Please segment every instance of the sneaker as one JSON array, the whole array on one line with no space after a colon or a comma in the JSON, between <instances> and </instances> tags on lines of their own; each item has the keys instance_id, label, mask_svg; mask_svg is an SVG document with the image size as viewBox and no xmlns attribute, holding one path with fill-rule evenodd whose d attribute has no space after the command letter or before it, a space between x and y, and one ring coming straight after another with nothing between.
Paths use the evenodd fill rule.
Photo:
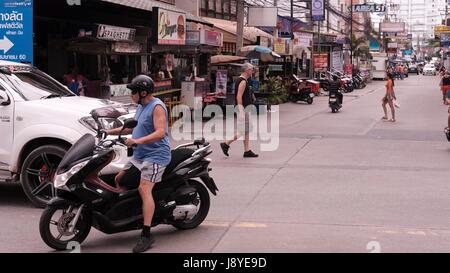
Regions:
<instances>
[{"instance_id":1,"label":"sneaker","mask_svg":"<svg viewBox=\"0 0 450 273\"><path fill-rule=\"evenodd\" d=\"M150 249L155 241L154 237L151 235L152 236L148 237L141 236L138 242L134 248L133 249L133 253L141 253L146 251Z\"/></svg>"},{"instance_id":2,"label":"sneaker","mask_svg":"<svg viewBox=\"0 0 450 273\"><path fill-rule=\"evenodd\" d=\"M245 157L243 158L256 158L260 156L254 153L254 152L250 150L250 151L245 152L243 156Z\"/></svg>"},{"instance_id":3,"label":"sneaker","mask_svg":"<svg viewBox=\"0 0 450 273\"><path fill-rule=\"evenodd\" d=\"M228 158L229 154L228 152L230 148L230 146L225 143L221 143L220 145L223 152Z\"/></svg>"}]
</instances>

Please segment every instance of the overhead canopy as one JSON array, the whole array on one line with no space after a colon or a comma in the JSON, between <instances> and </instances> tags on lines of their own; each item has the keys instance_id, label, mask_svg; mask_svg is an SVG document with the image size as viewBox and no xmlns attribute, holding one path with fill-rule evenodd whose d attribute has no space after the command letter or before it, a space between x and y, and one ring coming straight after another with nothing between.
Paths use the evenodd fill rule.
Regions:
<instances>
[{"instance_id":1,"label":"overhead canopy","mask_svg":"<svg viewBox=\"0 0 450 273\"><path fill-rule=\"evenodd\" d=\"M226 55L216 55L211 57L211 64L230 63L232 63L240 61L247 60L247 58L245 57L236 56Z\"/></svg>"},{"instance_id":2,"label":"overhead canopy","mask_svg":"<svg viewBox=\"0 0 450 273\"><path fill-rule=\"evenodd\" d=\"M100 1L129 7L143 10L152 11L153 7L158 7L177 12L186 13L186 20L192 22L204 24L212 27L213 25L209 22L201 18L178 8L176 6L152 0L100 0Z\"/></svg>"}]
</instances>

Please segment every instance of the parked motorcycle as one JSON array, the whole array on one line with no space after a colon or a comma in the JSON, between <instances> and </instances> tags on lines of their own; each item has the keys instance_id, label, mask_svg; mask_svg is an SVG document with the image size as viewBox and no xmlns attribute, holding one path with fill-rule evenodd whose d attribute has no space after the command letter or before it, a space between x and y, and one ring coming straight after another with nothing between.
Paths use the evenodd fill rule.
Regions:
<instances>
[{"instance_id":1,"label":"parked motorcycle","mask_svg":"<svg viewBox=\"0 0 450 273\"><path fill-rule=\"evenodd\" d=\"M364 79L360 73L359 73L354 76L353 75L353 79L354 87L358 89L362 89L366 87L367 86Z\"/></svg>"},{"instance_id":2,"label":"parked motorcycle","mask_svg":"<svg viewBox=\"0 0 450 273\"><path fill-rule=\"evenodd\" d=\"M289 95L289 99L290 101L295 103L299 101L303 101L306 102L311 105L313 103L315 94L312 91L311 87L307 86L305 81L302 80L295 75L292 75L293 81L291 85Z\"/></svg>"},{"instance_id":3,"label":"parked motorcycle","mask_svg":"<svg viewBox=\"0 0 450 273\"><path fill-rule=\"evenodd\" d=\"M115 158L115 150L119 147L124 147L125 138L120 137L109 141L103 133L96 146L94 136L88 134L79 139L66 154L57 169L54 182L58 197L53 198L41 215L39 227L42 240L50 247L59 250L66 250L69 243L77 242L81 244L87 237L92 227L106 234L112 234L141 229L143 225L142 202L137 188L126 190L112 186L103 181L99 177L99 172ZM210 198L208 190L215 196L218 189L213 179L209 176L211 160L207 156L212 153L211 145L202 139L178 147L172 151L172 161L166 168L163 177L163 181L155 186L153 192L156 207L152 225L168 224L180 229L193 229L200 225L208 215L210 204ZM125 121L124 128L133 128L137 125L137 121L131 119ZM140 172L136 171L129 179L139 186Z\"/></svg>"}]
</instances>

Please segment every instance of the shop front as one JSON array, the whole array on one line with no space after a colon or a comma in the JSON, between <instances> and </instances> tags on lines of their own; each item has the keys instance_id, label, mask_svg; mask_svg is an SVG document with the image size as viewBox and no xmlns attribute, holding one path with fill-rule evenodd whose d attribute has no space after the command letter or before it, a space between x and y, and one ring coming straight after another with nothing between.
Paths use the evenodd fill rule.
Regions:
<instances>
[{"instance_id":1,"label":"shop front","mask_svg":"<svg viewBox=\"0 0 450 273\"><path fill-rule=\"evenodd\" d=\"M126 85L130 82L132 78L141 73L146 73L147 61L147 48L146 41L148 38L148 30L144 29L139 30L132 28L127 28L103 24L94 24L91 32L80 31L78 37L68 40L66 50L71 53L70 67L82 68L79 72L87 78L86 89L85 95L91 97L108 99L111 98L118 98L129 95Z\"/></svg>"}]
</instances>

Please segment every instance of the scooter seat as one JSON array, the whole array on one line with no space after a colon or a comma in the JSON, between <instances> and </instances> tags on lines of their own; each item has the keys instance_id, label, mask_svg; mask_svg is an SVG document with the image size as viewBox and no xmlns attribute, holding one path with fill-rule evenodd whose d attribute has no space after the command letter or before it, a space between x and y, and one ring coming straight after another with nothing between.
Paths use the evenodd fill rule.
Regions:
<instances>
[{"instance_id":1,"label":"scooter seat","mask_svg":"<svg viewBox=\"0 0 450 273\"><path fill-rule=\"evenodd\" d=\"M163 175L163 179L167 177L176 167L184 161L190 158L195 151L191 149L184 148L182 149L172 150L171 153L171 161L169 165L166 168Z\"/></svg>"}]
</instances>

